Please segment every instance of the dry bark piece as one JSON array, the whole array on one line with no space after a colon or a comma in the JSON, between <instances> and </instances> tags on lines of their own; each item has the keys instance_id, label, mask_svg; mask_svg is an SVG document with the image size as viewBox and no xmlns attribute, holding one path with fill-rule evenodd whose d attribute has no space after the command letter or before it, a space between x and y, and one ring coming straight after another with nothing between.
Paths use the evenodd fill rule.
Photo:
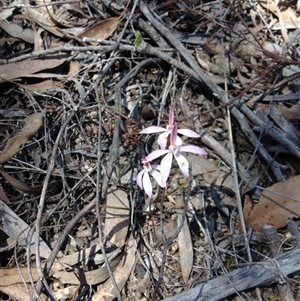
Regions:
<instances>
[{"instance_id":1,"label":"dry bark piece","mask_svg":"<svg viewBox=\"0 0 300 301\"><path fill-rule=\"evenodd\" d=\"M300 217L300 191L299 187L300 183L300 175L291 178L283 182L276 183L264 191L263 192L258 203L254 207L249 199L245 199L244 212L245 218L247 223L252 226L254 230L262 232L262 224L268 224L272 225L276 228L280 228L286 225L289 218Z\"/></svg>"},{"instance_id":2,"label":"dry bark piece","mask_svg":"<svg viewBox=\"0 0 300 301\"><path fill-rule=\"evenodd\" d=\"M294 248L294 249L277 257L272 260L268 259L257 264L253 264L243 268L240 268L226 274L207 281L189 290L171 297L161 300L164 301L193 301L197 300L206 301L214 301L223 300L227 297L252 288L264 286L276 282L280 282L283 276L285 279L287 275L299 272L300 270L300 248Z\"/></svg>"},{"instance_id":3,"label":"dry bark piece","mask_svg":"<svg viewBox=\"0 0 300 301\"><path fill-rule=\"evenodd\" d=\"M268 244L271 252L272 257L275 257L284 253L281 247L282 243L280 238L279 235L274 227L269 225L263 225L262 228ZM295 301L293 297L293 293L290 286L288 284L284 279L279 285L278 283L277 288L280 296L280 300L285 301Z\"/></svg>"}]
</instances>

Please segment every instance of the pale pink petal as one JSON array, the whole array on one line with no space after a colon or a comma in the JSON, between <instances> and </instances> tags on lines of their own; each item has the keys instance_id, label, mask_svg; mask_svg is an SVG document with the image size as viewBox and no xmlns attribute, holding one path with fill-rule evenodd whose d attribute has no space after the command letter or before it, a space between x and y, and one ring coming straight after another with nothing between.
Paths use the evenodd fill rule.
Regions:
<instances>
[{"instance_id":1,"label":"pale pink petal","mask_svg":"<svg viewBox=\"0 0 300 301\"><path fill-rule=\"evenodd\" d=\"M152 126L148 127L139 132L141 134L149 134L161 132L165 132L166 130L165 128L158 126Z\"/></svg>"},{"instance_id":2,"label":"pale pink petal","mask_svg":"<svg viewBox=\"0 0 300 301\"><path fill-rule=\"evenodd\" d=\"M145 174L145 169L144 169L138 173L137 176L136 181L141 190L143 190L143 184L142 179L144 172Z\"/></svg>"},{"instance_id":3,"label":"pale pink petal","mask_svg":"<svg viewBox=\"0 0 300 301\"><path fill-rule=\"evenodd\" d=\"M144 163L144 165L149 162L147 160L145 155L144 157L142 157L141 161L143 165Z\"/></svg>"},{"instance_id":4,"label":"pale pink petal","mask_svg":"<svg viewBox=\"0 0 300 301\"><path fill-rule=\"evenodd\" d=\"M169 131L166 130L165 132L161 133L158 137L157 143L159 144L160 148L164 150L166 148L168 136L169 136Z\"/></svg>"},{"instance_id":5,"label":"pale pink petal","mask_svg":"<svg viewBox=\"0 0 300 301\"><path fill-rule=\"evenodd\" d=\"M178 133L191 138L197 138L201 137L200 135L193 131L188 129L178 129Z\"/></svg>"},{"instance_id":6,"label":"pale pink petal","mask_svg":"<svg viewBox=\"0 0 300 301\"><path fill-rule=\"evenodd\" d=\"M176 143L176 141L179 137L178 138L177 133L178 127L176 122L173 126L170 136L170 143L171 145L175 145Z\"/></svg>"},{"instance_id":7,"label":"pale pink petal","mask_svg":"<svg viewBox=\"0 0 300 301\"><path fill-rule=\"evenodd\" d=\"M150 198L152 194L152 186L150 178L148 173L146 172L145 171L143 179L143 183L144 189L146 193Z\"/></svg>"},{"instance_id":8,"label":"pale pink petal","mask_svg":"<svg viewBox=\"0 0 300 301\"><path fill-rule=\"evenodd\" d=\"M186 146L181 146L180 151L181 152L188 152L201 155L207 155L207 152L203 149L197 146L193 145L188 145Z\"/></svg>"},{"instance_id":9,"label":"pale pink petal","mask_svg":"<svg viewBox=\"0 0 300 301\"><path fill-rule=\"evenodd\" d=\"M166 184L167 181L170 174L170 172L172 164L172 160L173 156L171 152L170 152L162 159L161 164L161 173L163 182Z\"/></svg>"},{"instance_id":10,"label":"pale pink petal","mask_svg":"<svg viewBox=\"0 0 300 301\"><path fill-rule=\"evenodd\" d=\"M179 166L179 167L186 178L187 177L189 176L189 163L188 161L184 156L180 155L179 156L175 156L175 158Z\"/></svg>"},{"instance_id":11,"label":"pale pink petal","mask_svg":"<svg viewBox=\"0 0 300 301\"><path fill-rule=\"evenodd\" d=\"M146 158L147 162L149 162L169 152L169 150L156 150L154 151L149 154L148 155Z\"/></svg>"},{"instance_id":12,"label":"pale pink petal","mask_svg":"<svg viewBox=\"0 0 300 301\"><path fill-rule=\"evenodd\" d=\"M165 188L165 184L166 185L163 181L162 176L160 172L156 170L153 170L151 175L153 176L153 177L159 185L160 187Z\"/></svg>"},{"instance_id":13,"label":"pale pink petal","mask_svg":"<svg viewBox=\"0 0 300 301\"><path fill-rule=\"evenodd\" d=\"M181 146L183 143L182 139L178 136L177 135L175 143L177 147Z\"/></svg>"},{"instance_id":14,"label":"pale pink petal","mask_svg":"<svg viewBox=\"0 0 300 301\"><path fill-rule=\"evenodd\" d=\"M169 111L169 125L171 128L174 122L174 117L175 105L173 104L171 104Z\"/></svg>"}]
</instances>

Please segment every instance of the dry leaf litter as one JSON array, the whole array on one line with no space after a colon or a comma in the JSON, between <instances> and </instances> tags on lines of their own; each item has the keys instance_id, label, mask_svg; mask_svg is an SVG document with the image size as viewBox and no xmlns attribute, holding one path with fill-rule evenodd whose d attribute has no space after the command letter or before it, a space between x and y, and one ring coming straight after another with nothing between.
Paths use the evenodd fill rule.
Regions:
<instances>
[{"instance_id":1,"label":"dry leaf litter","mask_svg":"<svg viewBox=\"0 0 300 301\"><path fill-rule=\"evenodd\" d=\"M300 138L299 41L300 7L298 1L199 1L195 0L169 1L48 1L7 1L1 2L0 101L1 128L0 157L0 241L1 247L0 300L143 300L300 300L299 276L300 270L299 232L300 212ZM170 103L175 103L175 118L180 128L191 129L202 136L193 143L207 150L209 156L186 155L191 167L190 177L186 180L174 163L167 188L154 187L154 195L149 199L136 185L136 176L141 168L140 159L156 148L156 135L139 135L142 129L152 125L167 126Z\"/></svg>"}]
</instances>

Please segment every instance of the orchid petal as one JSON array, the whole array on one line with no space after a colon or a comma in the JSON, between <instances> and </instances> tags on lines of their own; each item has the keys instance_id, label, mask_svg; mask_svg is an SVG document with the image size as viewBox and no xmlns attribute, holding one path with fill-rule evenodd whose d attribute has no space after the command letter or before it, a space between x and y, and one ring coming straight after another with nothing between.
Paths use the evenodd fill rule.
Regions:
<instances>
[{"instance_id":1,"label":"orchid petal","mask_svg":"<svg viewBox=\"0 0 300 301\"><path fill-rule=\"evenodd\" d=\"M180 155L179 156L175 156L175 158L179 166L179 167L186 178L187 177L189 176L189 163L188 161L184 156Z\"/></svg>"},{"instance_id":2,"label":"orchid petal","mask_svg":"<svg viewBox=\"0 0 300 301\"><path fill-rule=\"evenodd\" d=\"M160 187L165 188L166 184L164 182L162 178L162 176L160 172L156 170L153 170L152 174L151 174L156 181L159 185Z\"/></svg>"},{"instance_id":3,"label":"orchid petal","mask_svg":"<svg viewBox=\"0 0 300 301\"><path fill-rule=\"evenodd\" d=\"M191 138L197 138L201 137L200 135L193 131L188 129L178 129L178 133Z\"/></svg>"},{"instance_id":4,"label":"orchid petal","mask_svg":"<svg viewBox=\"0 0 300 301\"><path fill-rule=\"evenodd\" d=\"M145 156L143 157L142 157L141 161L143 165L144 163L144 166L147 162L148 164L148 162Z\"/></svg>"},{"instance_id":5,"label":"orchid petal","mask_svg":"<svg viewBox=\"0 0 300 301\"><path fill-rule=\"evenodd\" d=\"M158 126L152 126L148 127L139 132L141 134L149 134L161 132L165 132L166 130L165 128Z\"/></svg>"},{"instance_id":6,"label":"orchid petal","mask_svg":"<svg viewBox=\"0 0 300 301\"><path fill-rule=\"evenodd\" d=\"M167 181L170 174L170 172L172 164L172 158L173 156L171 152L170 152L162 159L161 164L161 173L163 182L166 184Z\"/></svg>"},{"instance_id":7,"label":"orchid petal","mask_svg":"<svg viewBox=\"0 0 300 301\"><path fill-rule=\"evenodd\" d=\"M178 127L176 122L173 126L170 137L170 144L172 145L176 145L176 141L178 137L179 138L177 135L177 133Z\"/></svg>"},{"instance_id":8,"label":"orchid petal","mask_svg":"<svg viewBox=\"0 0 300 301\"><path fill-rule=\"evenodd\" d=\"M142 179L144 172L145 174L145 169L144 169L138 173L137 176L136 181L141 190L143 190L143 184Z\"/></svg>"},{"instance_id":9,"label":"orchid petal","mask_svg":"<svg viewBox=\"0 0 300 301\"><path fill-rule=\"evenodd\" d=\"M169 126L172 127L174 122L174 117L175 105L173 104L171 104L169 111Z\"/></svg>"},{"instance_id":10,"label":"orchid petal","mask_svg":"<svg viewBox=\"0 0 300 301\"><path fill-rule=\"evenodd\" d=\"M156 150L154 151L147 155L149 156L146 157L147 161L148 162L149 162L169 152L169 150Z\"/></svg>"},{"instance_id":11,"label":"orchid petal","mask_svg":"<svg viewBox=\"0 0 300 301\"><path fill-rule=\"evenodd\" d=\"M157 142L162 150L166 149L167 141L169 135L169 131L166 130L165 132L161 133L158 137Z\"/></svg>"},{"instance_id":12,"label":"orchid petal","mask_svg":"<svg viewBox=\"0 0 300 301\"><path fill-rule=\"evenodd\" d=\"M183 143L182 139L178 136L176 138L175 145L178 147L180 147Z\"/></svg>"},{"instance_id":13,"label":"orchid petal","mask_svg":"<svg viewBox=\"0 0 300 301\"><path fill-rule=\"evenodd\" d=\"M201 155L207 155L207 152L203 149L197 146L193 145L188 145L186 146L181 146L180 151L181 152L188 152Z\"/></svg>"},{"instance_id":14,"label":"orchid petal","mask_svg":"<svg viewBox=\"0 0 300 301\"><path fill-rule=\"evenodd\" d=\"M150 198L152 194L152 186L150 178L148 173L146 172L145 171L143 179L143 183L144 189L146 193Z\"/></svg>"}]
</instances>

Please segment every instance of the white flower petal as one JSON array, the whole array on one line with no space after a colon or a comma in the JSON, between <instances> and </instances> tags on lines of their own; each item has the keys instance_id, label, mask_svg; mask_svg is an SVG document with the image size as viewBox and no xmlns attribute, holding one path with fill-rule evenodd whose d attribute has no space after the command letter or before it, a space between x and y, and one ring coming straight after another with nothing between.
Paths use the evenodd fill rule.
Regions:
<instances>
[{"instance_id":1,"label":"white flower petal","mask_svg":"<svg viewBox=\"0 0 300 301\"><path fill-rule=\"evenodd\" d=\"M156 150L154 151L147 155L149 156L146 157L147 161L148 162L149 162L169 152L169 150Z\"/></svg>"},{"instance_id":2,"label":"white flower petal","mask_svg":"<svg viewBox=\"0 0 300 301\"><path fill-rule=\"evenodd\" d=\"M180 151L183 152L188 152L201 155L207 155L207 152L203 149L197 146L193 145L188 145L186 146L181 146Z\"/></svg>"},{"instance_id":3,"label":"white flower petal","mask_svg":"<svg viewBox=\"0 0 300 301\"><path fill-rule=\"evenodd\" d=\"M161 167L161 173L163 182L165 185L167 181L170 174L170 172L172 164L172 156L173 158L172 152L169 152L162 160L160 165Z\"/></svg>"},{"instance_id":4,"label":"white flower petal","mask_svg":"<svg viewBox=\"0 0 300 301\"><path fill-rule=\"evenodd\" d=\"M150 178L148 173L146 172L145 171L143 179L143 183L144 189L146 193L150 198L152 194L152 186Z\"/></svg>"},{"instance_id":5,"label":"white flower petal","mask_svg":"<svg viewBox=\"0 0 300 301\"><path fill-rule=\"evenodd\" d=\"M163 180L162 176L160 172L156 170L153 170L151 174L156 181L159 185L160 187L165 188L165 184Z\"/></svg>"},{"instance_id":6,"label":"white flower petal","mask_svg":"<svg viewBox=\"0 0 300 301\"><path fill-rule=\"evenodd\" d=\"M144 172L145 174L145 169L144 169L140 171L137 175L136 181L141 190L143 190L143 183L142 179Z\"/></svg>"},{"instance_id":7,"label":"white flower petal","mask_svg":"<svg viewBox=\"0 0 300 301\"><path fill-rule=\"evenodd\" d=\"M166 149L167 141L168 137L170 133L170 131L169 130L165 130L165 132L161 133L158 137L158 138L157 142L162 150Z\"/></svg>"},{"instance_id":8,"label":"white flower petal","mask_svg":"<svg viewBox=\"0 0 300 301\"><path fill-rule=\"evenodd\" d=\"M175 143L177 147L181 146L183 143L182 139L178 136L176 138L176 142Z\"/></svg>"},{"instance_id":9,"label":"white flower petal","mask_svg":"<svg viewBox=\"0 0 300 301\"><path fill-rule=\"evenodd\" d=\"M197 138L201 137L200 135L193 131L188 129L178 129L178 133L191 138Z\"/></svg>"},{"instance_id":10,"label":"white flower petal","mask_svg":"<svg viewBox=\"0 0 300 301\"><path fill-rule=\"evenodd\" d=\"M162 127L158 126L152 126L148 127L139 132L141 134L148 134L162 132L166 131L166 129Z\"/></svg>"},{"instance_id":11,"label":"white flower petal","mask_svg":"<svg viewBox=\"0 0 300 301\"><path fill-rule=\"evenodd\" d=\"M179 156L175 156L175 158L179 166L179 167L186 178L187 177L189 176L189 163L188 161L184 156L180 155Z\"/></svg>"}]
</instances>

